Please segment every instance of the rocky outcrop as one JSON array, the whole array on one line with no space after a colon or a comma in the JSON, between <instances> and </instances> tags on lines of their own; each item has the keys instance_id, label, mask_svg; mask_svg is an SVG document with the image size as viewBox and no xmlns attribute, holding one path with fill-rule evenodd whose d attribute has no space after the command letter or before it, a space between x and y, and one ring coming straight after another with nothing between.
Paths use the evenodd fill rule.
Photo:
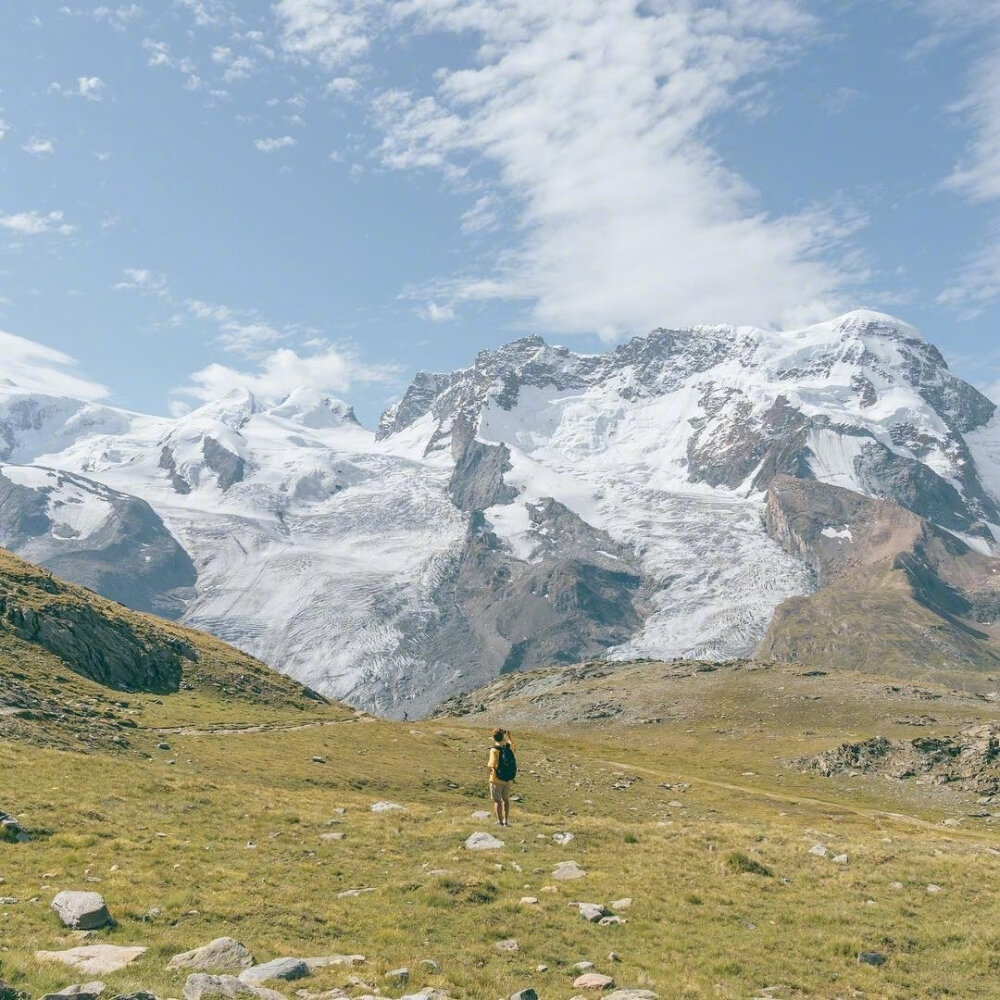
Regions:
<instances>
[{"instance_id":1,"label":"rocky outcrop","mask_svg":"<svg viewBox=\"0 0 1000 1000\"><path fill-rule=\"evenodd\" d=\"M967 728L951 737L923 737L910 741L894 741L882 736L855 743L845 743L835 749L794 762L800 769L812 771L827 777L847 773L875 774L899 780L921 778L985 796L1000 795L1000 723L990 723Z\"/></svg>"},{"instance_id":2,"label":"rocky outcrop","mask_svg":"<svg viewBox=\"0 0 1000 1000\"><path fill-rule=\"evenodd\" d=\"M240 942L230 937L221 937L193 950L175 955L169 960L168 969L178 969L183 968L207 972L239 972L254 966L254 957L248 948Z\"/></svg>"},{"instance_id":3,"label":"rocky outcrop","mask_svg":"<svg viewBox=\"0 0 1000 1000\"><path fill-rule=\"evenodd\" d=\"M215 474L219 488L224 492L244 478L246 467L243 459L226 448L214 438L207 436L202 441L202 451L206 464Z\"/></svg>"},{"instance_id":4,"label":"rocky outcrop","mask_svg":"<svg viewBox=\"0 0 1000 1000\"><path fill-rule=\"evenodd\" d=\"M510 470L510 451L505 444L487 444L474 439L460 441L453 436L453 451L457 452L455 465L449 484L449 493L455 506L464 511L484 510L492 506L512 502L518 495L517 489L504 481L504 473Z\"/></svg>"},{"instance_id":5,"label":"rocky outcrop","mask_svg":"<svg viewBox=\"0 0 1000 1000\"><path fill-rule=\"evenodd\" d=\"M110 688L159 692L170 692L179 689L184 661L196 657L193 647L181 640L163 636L154 644L125 618L113 618L101 614L91 606L74 600L57 581L51 581L54 599L38 607L18 596L17 587L7 579L0 577L0 632L5 628L24 641L41 647L59 657L73 671Z\"/></svg>"}]
</instances>

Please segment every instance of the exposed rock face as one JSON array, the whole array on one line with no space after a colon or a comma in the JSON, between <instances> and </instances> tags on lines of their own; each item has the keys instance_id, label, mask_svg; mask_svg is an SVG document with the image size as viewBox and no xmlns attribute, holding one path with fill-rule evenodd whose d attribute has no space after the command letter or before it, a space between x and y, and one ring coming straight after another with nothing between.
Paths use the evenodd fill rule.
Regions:
<instances>
[{"instance_id":1,"label":"exposed rock face","mask_svg":"<svg viewBox=\"0 0 1000 1000\"><path fill-rule=\"evenodd\" d=\"M504 473L510 470L510 453L507 446L486 444L473 439L457 447L456 463L449 485L449 493L456 507L464 511L480 511L498 504L508 503L517 497L518 490L504 482Z\"/></svg>"},{"instance_id":2,"label":"exposed rock face","mask_svg":"<svg viewBox=\"0 0 1000 1000\"><path fill-rule=\"evenodd\" d=\"M78 947L62 951L37 951L34 956L40 961L57 962L68 965L77 971L87 975L102 975L114 973L126 968L145 954L148 949L140 946L122 946L105 944Z\"/></svg>"},{"instance_id":3,"label":"exposed rock face","mask_svg":"<svg viewBox=\"0 0 1000 1000\"><path fill-rule=\"evenodd\" d=\"M203 439L202 450L206 464L216 475L219 487L224 492L236 483L243 480L245 472L245 464L244 460L227 449L213 437L207 436Z\"/></svg>"},{"instance_id":4,"label":"exposed rock face","mask_svg":"<svg viewBox=\"0 0 1000 1000\"><path fill-rule=\"evenodd\" d=\"M90 605L73 599L70 591L57 581L50 580L52 599L41 606L20 597L16 580L0 576L0 629L6 628L19 638L42 647L61 658L73 671L109 687L123 690L174 691L179 687L184 659L191 660L195 655L193 648L183 641L163 636L161 641L154 645L126 619L116 619L100 614Z\"/></svg>"},{"instance_id":5,"label":"exposed rock face","mask_svg":"<svg viewBox=\"0 0 1000 1000\"><path fill-rule=\"evenodd\" d=\"M820 662L876 672L898 669L904 672L1000 669L1000 630L997 625L1000 602L1000 560L981 554L953 535L894 503L867 498L853 492L817 482L778 477L769 490L766 517L767 531L787 550L810 564L822 588L812 596L789 599L778 608L758 653L762 656L785 661Z\"/></svg>"},{"instance_id":6,"label":"exposed rock face","mask_svg":"<svg viewBox=\"0 0 1000 1000\"><path fill-rule=\"evenodd\" d=\"M923 737L910 741L892 741L884 737L877 737L857 743L846 743L835 749L796 762L797 766L827 776L859 771L901 780L925 775L939 783L988 796L1000 794L1000 722L969 727L952 737Z\"/></svg>"},{"instance_id":7,"label":"exposed rock face","mask_svg":"<svg viewBox=\"0 0 1000 1000\"><path fill-rule=\"evenodd\" d=\"M0 544L27 559L131 607L170 618L178 618L198 577L188 553L177 543L160 518L146 502L111 489L83 477L53 470L0 467Z\"/></svg>"}]
</instances>

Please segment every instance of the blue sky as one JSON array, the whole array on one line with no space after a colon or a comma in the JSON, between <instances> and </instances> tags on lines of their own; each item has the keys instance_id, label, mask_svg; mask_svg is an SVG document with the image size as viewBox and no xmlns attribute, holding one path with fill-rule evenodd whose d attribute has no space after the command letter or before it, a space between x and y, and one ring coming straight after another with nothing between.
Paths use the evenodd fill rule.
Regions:
<instances>
[{"instance_id":1,"label":"blue sky","mask_svg":"<svg viewBox=\"0 0 1000 1000\"><path fill-rule=\"evenodd\" d=\"M1000 0L712 0L183 0L114 4L35 1L0 7L0 330L72 356L80 374L107 388L110 402L148 411L180 410L242 383L271 398L309 381L352 401L369 425L416 371L468 365L477 350L531 331L580 350L600 350L653 327L715 322L797 325L863 305L895 313L920 327L963 376L997 394L1000 373ZM8 361L28 347L7 337Z\"/></svg>"}]
</instances>

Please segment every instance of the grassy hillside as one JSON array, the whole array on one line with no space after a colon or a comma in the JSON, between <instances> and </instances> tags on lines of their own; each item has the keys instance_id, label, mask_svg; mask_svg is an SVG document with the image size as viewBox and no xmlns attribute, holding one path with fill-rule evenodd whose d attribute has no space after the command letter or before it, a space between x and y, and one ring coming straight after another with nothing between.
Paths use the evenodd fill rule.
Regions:
<instances>
[{"instance_id":1,"label":"grassy hillside","mask_svg":"<svg viewBox=\"0 0 1000 1000\"><path fill-rule=\"evenodd\" d=\"M208 723L244 725L285 718L324 718L346 714L297 683L214 638L126 608L81 587L66 583L0 548L0 736L60 747L149 752L151 739L140 724L151 726ZM134 700L143 692L151 697Z\"/></svg>"}]
</instances>

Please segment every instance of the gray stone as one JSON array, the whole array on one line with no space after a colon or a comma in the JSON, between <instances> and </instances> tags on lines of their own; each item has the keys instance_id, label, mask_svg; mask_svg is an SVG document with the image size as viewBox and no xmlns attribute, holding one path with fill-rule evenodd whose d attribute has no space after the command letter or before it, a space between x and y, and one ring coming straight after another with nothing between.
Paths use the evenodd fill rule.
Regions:
<instances>
[{"instance_id":1,"label":"gray stone","mask_svg":"<svg viewBox=\"0 0 1000 1000\"><path fill-rule=\"evenodd\" d=\"M643 989L624 989L617 990L607 995L606 1000L659 1000L659 995L651 991Z\"/></svg>"},{"instance_id":2,"label":"gray stone","mask_svg":"<svg viewBox=\"0 0 1000 1000\"><path fill-rule=\"evenodd\" d=\"M596 923L609 914L603 905L594 903L584 902L570 904L577 907L581 916L589 922Z\"/></svg>"},{"instance_id":3,"label":"gray stone","mask_svg":"<svg viewBox=\"0 0 1000 1000\"><path fill-rule=\"evenodd\" d=\"M633 901L632 897L625 897L618 900L612 901L610 905L612 910L617 911L624 911L631 908Z\"/></svg>"},{"instance_id":4,"label":"gray stone","mask_svg":"<svg viewBox=\"0 0 1000 1000\"><path fill-rule=\"evenodd\" d=\"M441 970L439 963L433 960L425 959L420 962L420 967L432 973L439 973Z\"/></svg>"},{"instance_id":5,"label":"gray stone","mask_svg":"<svg viewBox=\"0 0 1000 1000\"><path fill-rule=\"evenodd\" d=\"M865 964L877 967L884 965L887 961L887 957L881 953L873 952L859 952L857 959L858 964Z\"/></svg>"},{"instance_id":6,"label":"gray stone","mask_svg":"<svg viewBox=\"0 0 1000 1000\"><path fill-rule=\"evenodd\" d=\"M826 857L830 854L828 848L821 844L817 844L808 850L808 854L820 857Z\"/></svg>"},{"instance_id":7,"label":"gray stone","mask_svg":"<svg viewBox=\"0 0 1000 1000\"><path fill-rule=\"evenodd\" d=\"M75 1000L96 1000L106 991L106 984L100 980L87 983L68 986L55 993L44 995L40 1000L68 1000L68 998L75 998Z\"/></svg>"},{"instance_id":8,"label":"gray stone","mask_svg":"<svg viewBox=\"0 0 1000 1000\"><path fill-rule=\"evenodd\" d=\"M575 861L567 861L558 864L552 873L553 878L560 881L577 879L583 877L587 874Z\"/></svg>"},{"instance_id":9,"label":"gray stone","mask_svg":"<svg viewBox=\"0 0 1000 1000\"><path fill-rule=\"evenodd\" d=\"M391 982L399 984L405 984L410 979L410 972L408 967L402 967L386 973L385 978Z\"/></svg>"},{"instance_id":10,"label":"gray stone","mask_svg":"<svg viewBox=\"0 0 1000 1000\"><path fill-rule=\"evenodd\" d=\"M94 930L103 928L112 922L104 897L95 892L63 891L56 895L52 902L51 907L57 914L65 926L78 930Z\"/></svg>"},{"instance_id":11,"label":"gray stone","mask_svg":"<svg viewBox=\"0 0 1000 1000\"><path fill-rule=\"evenodd\" d=\"M304 959L287 957L277 959L245 969L239 976L240 981L252 985L258 985L268 980L279 980L290 981L305 977L310 974L309 966Z\"/></svg>"},{"instance_id":12,"label":"gray stone","mask_svg":"<svg viewBox=\"0 0 1000 1000\"><path fill-rule=\"evenodd\" d=\"M220 937L203 946L190 951L173 956L168 963L167 969L185 968L208 972L217 971L241 971L254 965L255 960L248 948L240 942L230 937Z\"/></svg>"},{"instance_id":13,"label":"gray stone","mask_svg":"<svg viewBox=\"0 0 1000 1000\"><path fill-rule=\"evenodd\" d=\"M510 996L509 1000L538 1000L538 994L534 989L529 987L515 993Z\"/></svg>"},{"instance_id":14,"label":"gray stone","mask_svg":"<svg viewBox=\"0 0 1000 1000\"><path fill-rule=\"evenodd\" d=\"M285 1000L282 994L270 989L241 982L238 978L230 975L217 976L206 973L195 973L187 977L183 991L183 1000L207 1000L207 998L218 997L224 1000Z\"/></svg>"},{"instance_id":15,"label":"gray stone","mask_svg":"<svg viewBox=\"0 0 1000 1000\"><path fill-rule=\"evenodd\" d=\"M138 946L131 947L100 944L74 948L62 951L35 951L36 960L44 961L59 962L70 966L86 975L101 975L116 972L127 967L143 955L148 949Z\"/></svg>"},{"instance_id":16,"label":"gray stone","mask_svg":"<svg viewBox=\"0 0 1000 1000\"><path fill-rule=\"evenodd\" d=\"M610 989L615 985L613 978L606 975L594 972L588 972L574 980L573 984L574 988L583 989L603 990Z\"/></svg>"},{"instance_id":17,"label":"gray stone","mask_svg":"<svg viewBox=\"0 0 1000 1000\"><path fill-rule=\"evenodd\" d=\"M393 811L400 811L404 810L404 807L396 803L388 801L378 801L370 807L371 812L376 813L383 813Z\"/></svg>"},{"instance_id":18,"label":"gray stone","mask_svg":"<svg viewBox=\"0 0 1000 1000\"><path fill-rule=\"evenodd\" d=\"M492 850L504 848L504 842L486 832L476 832L469 836L465 842L465 848L469 850Z\"/></svg>"},{"instance_id":19,"label":"gray stone","mask_svg":"<svg viewBox=\"0 0 1000 1000\"><path fill-rule=\"evenodd\" d=\"M318 968L335 967L358 967L364 965L366 961L366 956L359 954L336 954L332 955L308 958L303 959L311 972Z\"/></svg>"},{"instance_id":20,"label":"gray stone","mask_svg":"<svg viewBox=\"0 0 1000 1000\"><path fill-rule=\"evenodd\" d=\"M516 939L510 938L512 939L506 939L496 942L495 946L496 950L507 953L515 952L519 950L519 945Z\"/></svg>"}]
</instances>

